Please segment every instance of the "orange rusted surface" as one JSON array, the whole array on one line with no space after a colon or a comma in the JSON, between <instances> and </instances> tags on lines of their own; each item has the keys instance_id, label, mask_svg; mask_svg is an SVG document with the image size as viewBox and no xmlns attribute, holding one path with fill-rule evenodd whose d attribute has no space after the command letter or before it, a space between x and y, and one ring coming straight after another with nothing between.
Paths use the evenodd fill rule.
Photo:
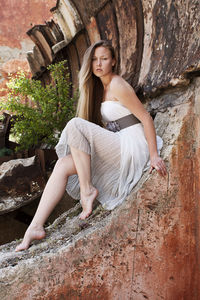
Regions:
<instances>
[{"instance_id":1,"label":"orange rusted surface","mask_svg":"<svg viewBox=\"0 0 200 300\"><path fill-rule=\"evenodd\" d=\"M169 300L182 299L199 299L200 295L199 283L200 281L199 247L199 226L200 222L199 215L199 178L200 172L198 167L200 157L196 155L199 150L195 145L195 137L200 134L194 129L194 124L197 120L193 110L193 103L184 120L179 137L173 148L170 164L170 169L168 182L166 186L161 180L160 185L154 181L152 186L145 186L139 191L144 207L140 212L140 222L139 242L140 246L136 248L136 256L135 263L133 299L137 299L138 291L146 291L147 299L165 299ZM164 188L165 192L161 192Z\"/></svg>"},{"instance_id":2,"label":"orange rusted surface","mask_svg":"<svg viewBox=\"0 0 200 300\"><path fill-rule=\"evenodd\" d=\"M90 23L87 24L86 27L88 34L91 44L101 39L99 31L97 26L96 19L92 16L90 20Z\"/></svg>"},{"instance_id":3,"label":"orange rusted surface","mask_svg":"<svg viewBox=\"0 0 200 300\"><path fill-rule=\"evenodd\" d=\"M26 32L31 27L39 23L43 23L49 19L52 18L52 14L50 13L50 9L55 4L56 0L31 0L33 1L25 0L13 0L11 1L1 0L1 4L0 17L1 21L0 26L0 46L5 46L13 48L21 48L21 41L28 39Z\"/></svg>"}]
</instances>

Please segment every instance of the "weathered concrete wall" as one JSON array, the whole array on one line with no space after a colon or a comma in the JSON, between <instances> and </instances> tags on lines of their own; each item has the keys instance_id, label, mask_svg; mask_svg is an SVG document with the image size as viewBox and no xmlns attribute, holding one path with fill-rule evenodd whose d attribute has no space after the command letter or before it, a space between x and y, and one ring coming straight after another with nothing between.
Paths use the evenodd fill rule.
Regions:
<instances>
[{"instance_id":1,"label":"weathered concrete wall","mask_svg":"<svg viewBox=\"0 0 200 300\"><path fill-rule=\"evenodd\" d=\"M26 34L26 31L32 26L39 23L43 23L53 17L50 12L50 8L56 3L56 0L35 0L31 1L27 0L8 0L1 0L0 19L1 20L0 25L0 88L4 87L9 73L15 74L18 70L20 68L28 72L30 72L29 66L26 59L26 53L33 48L33 43ZM4 93L0 92L0 96L4 96Z\"/></svg>"},{"instance_id":2,"label":"weathered concrete wall","mask_svg":"<svg viewBox=\"0 0 200 300\"><path fill-rule=\"evenodd\" d=\"M36 244L23 253L14 253L16 242L0 247L0 298L6 299L85 299L89 300L100 299L111 300L132 299L136 300L147 299L156 299L175 300L180 299L191 300L200 298L199 233L200 218L199 201L200 168L199 170L200 118L200 81L198 77L188 88L173 90L167 95L176 96L177 104L157 114L155 121L158 133L163 137L165 142L162 154L167 164L169 172L167 178L161 179L155 171L151 176L147 172L129 197L121 206L110 213L105 211L98 207L87 221L78 220L79 207L65 214L47 229L47 239ZM154 104L160 102L160 97L153 99Z\"/></svg>"},{"instance_id":3,"label":"weathered concrete wall","mask_svg":"<svg viewBox=\"0 0 200 300\"><path fill-rule=\"evenodd\" d=\"M47 229L47 238L42 242L36 243L28 250L23 253L13 253L16 242L0 247L0 298L5 299L73 299L93 299L174 300L198 300L200 296L200 251L199 247L200 231L200 210L199 205L200 195L200 87L199 73L200 47L199 32L200 16L199 1L194 0L186 1L174 0L134 1L94 1L90 0L82 1L70 0L74 13L72 19L76 16L80 22L74 37L71 31L63 34L65 39L71 34L72 38L71 42L64 40L56 44L56 51L49 52L58 59L68 57L72 81L77 85L77 72L80 66L83 53L88 44L100 38L109 38L116 47L120 73L134 86L138 88L146 103L147 108L156 115L155 121L157 132L165 139L162 154L167 164L169 173L167 179L161 179L155 172L151 175L145 174L128 199L120 207L109 213L98 207L90 218L82 223L78 218L79 207L65 214ZM65 15L58 5L53 11L57 14ZM51 38L47 43L51 50ZM66 2L62 0L57 4Z\"/></svg>"}]
</instances>

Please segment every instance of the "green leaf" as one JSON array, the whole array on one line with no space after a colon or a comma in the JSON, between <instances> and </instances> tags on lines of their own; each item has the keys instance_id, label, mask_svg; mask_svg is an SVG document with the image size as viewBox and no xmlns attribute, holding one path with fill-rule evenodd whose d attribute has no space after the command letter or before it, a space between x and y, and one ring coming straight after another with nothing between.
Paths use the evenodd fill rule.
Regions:
<instances>
[{"instance_id":1,"label":"green leaf","mask_svg":"<svg viewBox=\"0 0 200 300\"><path fill-rule=\"evenodd\" d=\"M27 149L39 147L43 144L51 146L55 146L58 141L61 131L69 120L75 115L75 111L78 93L72 98L70 97L71 85L67 68L67 61L63 61L56 64L53 64L48 67L52 80L51 84L44 86L42 85L41 81L28 78L26 74L22 71L18 72L16 78L11 78L7 84L8 92L7 100L0 103L0 109L5 110L12 114L16 115L16 121L11 131L19 145L20 143L19 149Z\"/></svg>"}]
</instances>

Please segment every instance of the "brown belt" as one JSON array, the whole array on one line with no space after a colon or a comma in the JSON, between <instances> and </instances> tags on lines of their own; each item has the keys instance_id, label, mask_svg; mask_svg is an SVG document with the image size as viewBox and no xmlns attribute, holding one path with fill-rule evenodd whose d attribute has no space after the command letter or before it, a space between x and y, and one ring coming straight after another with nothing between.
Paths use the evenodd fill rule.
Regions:
<instances>
[{"instance_id":1,"label":"brown belt","mask_svg":"<svg viewBox=\"0 0 200 300\"><path fill-rule=\"evenodd\" d=\"M120 130L125 128L136 124L141 123L139 119L138 119L132 114L126 116L121 118L114 121L109 122L106 124L106 128L111 131L115 132L120 131Z\"/></svg>"}]
</instances>

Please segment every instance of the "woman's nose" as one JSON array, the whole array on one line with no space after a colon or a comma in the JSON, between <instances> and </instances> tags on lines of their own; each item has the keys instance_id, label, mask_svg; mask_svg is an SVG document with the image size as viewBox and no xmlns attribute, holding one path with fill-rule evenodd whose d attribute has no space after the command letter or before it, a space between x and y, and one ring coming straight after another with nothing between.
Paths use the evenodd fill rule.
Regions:
<instances>
[{"instance_id":1,"label":"woman's nose","mask_svg":"<svg viewBox=\"0 0 200 300\"><path fill-rule=\"evenodd\" d=\"M97 65L100 66L101 64L101 59L98 59L97 61Z\"/></svg>"}]
</instances>

